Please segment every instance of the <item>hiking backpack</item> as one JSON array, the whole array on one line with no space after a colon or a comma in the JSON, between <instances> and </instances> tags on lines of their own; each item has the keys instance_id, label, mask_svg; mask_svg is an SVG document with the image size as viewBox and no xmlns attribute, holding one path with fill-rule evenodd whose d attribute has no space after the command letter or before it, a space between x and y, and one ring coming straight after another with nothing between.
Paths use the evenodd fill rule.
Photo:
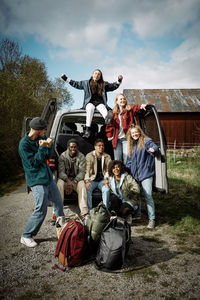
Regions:
<instances>
[{"instance_id":1,"label":"hiking backpack","mask_svg":"<svg viewBox=\"0 0 200 300\"><path fill-rule=\"evenodd\" d=\"M110 221L110 214L103 202L100 202L97 207L94 207L91 211L90 209L90 213L86 223L86 226L88 234L88 241L90 242L95 241L95 242L99 241L101 234L104 228Z\"/></svg>"},{"instance_id":2,"label":"hiking backpack","mask_svg":"<svg viewBox=\"0 0 200 300\"><path fill-rule=\"evenodd\" d=\"M63 229L57 243L55 254L55 257L58 257L58 260L66 267L73 267L81 265L83 258L85 248L87 241L87 232L85 226L82 225L79 221L71 220L66 225Z\"/></svg>"},{"instance_id":3,"label":"hiking backpack","mask_svg":"<svg viewBox=\"0 0 200 300\"><path fill-rule=\"evenodd\" d=\"M103 271L110 271L119 269L124 266L125 257L128 252L131 239L131 230L130 226L127 221L119 217L117 217L112 220L107 225L102 232L98 249L95 261L96 268Z\"/></svg>"}]
</instances>

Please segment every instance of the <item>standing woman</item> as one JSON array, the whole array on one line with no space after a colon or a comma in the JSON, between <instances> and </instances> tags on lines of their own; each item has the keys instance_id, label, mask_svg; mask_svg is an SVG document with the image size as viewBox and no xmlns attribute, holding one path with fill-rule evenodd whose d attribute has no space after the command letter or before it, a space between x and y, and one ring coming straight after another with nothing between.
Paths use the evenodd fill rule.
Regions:
<instances>
[{"instance_id":1,"label":"standing woman","mask_svg":"<svg viewBox=\"0 0 200 300\"><path fill-rule=\"evenodd\" d=\"M152 195L152 189L153 177L155 173L155 156L159 150L158 146L149 138L145 135L140 126L132 124L129 129L127 134L128 148L128 155L129 157L126 166L130 171L131 174L136 181L141 184L144 194L145 199L147 206L149 222L147 228L151 229L155 227L155 210L154 201Z\"/></svg>"},{"instance_id":2,"label":"standing woman","mask_svg":"<svg viewBox=\"0 0 200 300\"><path fill-rule=\"evenodd\" d=\"M136 115L136 113L142 109L146 110L146 104L138 105L140 104L134 105L129 105L127 100L125 96L122 94L118 94L115 100L113 112L113 116L112 120L110 124L106 126L106 131L108 140L112 141L112 145L114 150L114 159L123 161L124 164L126 164L128 153L127 145L126 134L130 126L130 125L134 123L134 115Z\"/></svg>"},{"instance_id":3,"label":"standing woman","mask_svg":"<svg viewBox=\"0 0 200 300\"><path fill-rule=\"evenodd\" d=\"M109 124L111 120L113 115L111 110L108 110L107 101L107 92L112 91L118 88L123 79L122 75L118 76L118 82L110 83L103 80L102 72L98 69L96 69L89 80L77 81L72 80L64 74L62 74L61 78L66 81L72 86L77 89L84 90L84 99L83 108L86 109L86 132L82 137L89 138L91 131L90 127L91 125L94 112L95 108L99 111L105 120L105 124Z\"/></svg>"}]
</instances>

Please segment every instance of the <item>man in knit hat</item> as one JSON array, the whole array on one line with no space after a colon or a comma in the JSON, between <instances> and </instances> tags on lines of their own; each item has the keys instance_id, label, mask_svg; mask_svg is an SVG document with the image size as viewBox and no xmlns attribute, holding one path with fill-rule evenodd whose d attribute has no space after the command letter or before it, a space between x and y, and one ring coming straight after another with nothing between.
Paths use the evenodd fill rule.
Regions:
<instances>
[{"instance_id":1,"label":"man in knit hat","mask_svg":"<svg viewBox=\"0 0 200 300\"><path fill-rule=\"evenodd\" d=\"M53 180L53 176L51 170L47 164L46 160L51 157L53 150L53 146L52 139L46 137L45 133L46 131L47 125L46 121L39 117L31 119L30 125L30 129L21 140L19 144L19 152L25 172L25 176L27 184L32 190L35 202L35 209L30 218L26 226L24 233L22 234L20 242L25 245L29 247L35 247L37 244L33 238L38 232L45 218L47 212L48 202L49 200L52 203L56 217L60 216L64 216L63 208L63 204L60 193L55 182Z\"/></svg>"}]
</instances>

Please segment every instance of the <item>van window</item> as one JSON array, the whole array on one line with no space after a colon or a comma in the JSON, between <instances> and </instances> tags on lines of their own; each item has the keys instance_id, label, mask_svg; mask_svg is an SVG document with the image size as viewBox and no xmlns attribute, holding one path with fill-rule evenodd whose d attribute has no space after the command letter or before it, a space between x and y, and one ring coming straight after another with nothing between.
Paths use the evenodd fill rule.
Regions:
<instances>
[{"instance_id":1,"label":"van window","mask_svg":"<svg viewBox=\"0 0 200 300\"><path fill-rule=\"evenodd\" d=\"M101 138L104 140L105 150L106 153L110 154L113 159L113 151L111 142L108 142L105 131L104 119L100 116L94 116L93 121L91 125L91 136L87 139L82 137L84 133L86 128L85 121L85 115L75 114L66 114L61 117L58 128L56 140L56 149L59 155L67 149L67 144L70 139L76 139L79 145L79 150L85 155L94 149L94 143L96 139Z\"/></svg>"}]
</instances>

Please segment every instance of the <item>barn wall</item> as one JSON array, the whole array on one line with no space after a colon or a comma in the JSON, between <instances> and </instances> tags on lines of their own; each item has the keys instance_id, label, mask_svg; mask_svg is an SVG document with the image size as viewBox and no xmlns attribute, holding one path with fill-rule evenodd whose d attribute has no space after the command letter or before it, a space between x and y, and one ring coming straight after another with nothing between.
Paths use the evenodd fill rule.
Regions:
<instances>
[{"instance_id":1,"label":"barn wall","mask_svg":"<svg viewBox=\"0 0 200 300\"><path fill-rule=\"evenodd\" d=\"M159 113L160 120L166 137L168 148L173 148L175 143L177 148L183 147L186 148L190 148L200 144L200 113ZM199 128L199 133L197 133L197 128Z\"/></svg>"}]
</instances>

